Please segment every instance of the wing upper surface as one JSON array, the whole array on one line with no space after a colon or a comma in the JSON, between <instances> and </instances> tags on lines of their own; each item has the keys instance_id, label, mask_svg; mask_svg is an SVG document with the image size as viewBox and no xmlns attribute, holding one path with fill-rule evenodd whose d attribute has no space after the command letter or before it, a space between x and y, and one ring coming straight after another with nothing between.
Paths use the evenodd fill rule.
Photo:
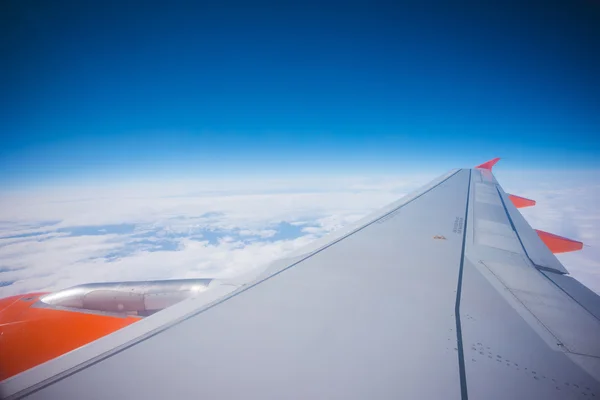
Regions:
<instances>
[{"instance_id":1,"label":"wing upper surface","mask_svg":"<svg viewBox=\"0 0 600 400\"><path fill-rule=\"evenodd\" d=\"M401 200L283 260L275 262L257 278L234 289L217 288L62 357L28 371L2 384L3 394L34 399L71 398L123 398L139 397L278 398L588 398L600 395L599 298L563 275L564 267L532 239L522 239L534 230L512 213L514 208L488 168L455 170Z\"/></svg>"},{"instance_id":2,"label":"wing upper surface","mask_svg":"<svg viewBox=\"0 0 600 400\"><path fill-rule=\"evenodd\" d=\"M459 170L405 202L339 238L308 253L289 265L271 270L271 274L227 296L215 305L201 310L158 334L132 344L123 351L100 357L98 361L81 369L75 368L76 373L32 393L31 398L73 398L83 389L92 398L104 398L109 387L112 398L130 398L132 393L142 397L191 397L201 386L204 397L235 398L250 393L256 398L277 398L338 397L363 398L370 393L382 398L400 392L409 397L436 397L457 398L461 397L454 310L463 239L463 235L470 170ZM419 337L427 345L414 347L414 337ZM429 384L433 378L439 385Z\"/></svg>"}]
</instances>

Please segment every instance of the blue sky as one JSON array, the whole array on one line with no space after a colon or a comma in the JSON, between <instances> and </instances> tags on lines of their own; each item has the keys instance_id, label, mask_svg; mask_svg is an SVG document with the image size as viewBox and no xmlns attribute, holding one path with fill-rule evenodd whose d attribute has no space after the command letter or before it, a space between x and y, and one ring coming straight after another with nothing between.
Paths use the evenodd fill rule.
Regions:
<instances>
[{"instance_id":1,"label":"blue sky","mask_svg":"<svg viewBox=\"0 0 600 400\"><path fill-rule=\"evenodd\" d=\"M430 1L342 3L281 2L246 5L170 2L58 2L10 1L3 4L0 41L0 182L5 186L85 180L258 174L394 172L419 169L444 171L452 167L469 166L496 156L505 158L505 168L600 168L600 16L600 3L588 0L533 2L488 1L457 4Z\"/></svg>"}]
</instances>

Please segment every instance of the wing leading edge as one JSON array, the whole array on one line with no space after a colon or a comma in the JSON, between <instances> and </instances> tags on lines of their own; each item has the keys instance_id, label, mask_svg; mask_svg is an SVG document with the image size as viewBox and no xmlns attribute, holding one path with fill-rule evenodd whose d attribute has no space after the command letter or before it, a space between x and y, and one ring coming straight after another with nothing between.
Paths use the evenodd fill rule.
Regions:
<instances>
[{"instance_id":1,"label":"wing leading edge","mask_svg":"<svg viewBox=\"0 0 600 400\"><path fill-rule=\"evenodd\" d=\"M367 398L571 398L600 396L599 335L598 304L598 297L567 280L566 271L527 223L517 219L516 209L490 172L494 163L450 172L426 187L297 254L273 264L256 278L232 288L216 287L66 355L6 380L0 388L5 396L36 399L79 398L83 392L87 398L176 397L242 398Z\"/></svg>"}]
</instances>

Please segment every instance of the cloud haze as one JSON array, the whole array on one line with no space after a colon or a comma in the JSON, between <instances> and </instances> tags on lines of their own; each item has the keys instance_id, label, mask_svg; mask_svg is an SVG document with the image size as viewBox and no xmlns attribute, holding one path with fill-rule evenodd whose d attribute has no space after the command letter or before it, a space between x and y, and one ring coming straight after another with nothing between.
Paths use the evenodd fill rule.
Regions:
<instances>
[{"instance_id":1,"label":"cloud haze","mask_svg":"<svg viewBox=\"0 0 600 400\"><path fill-rule=\"evenodd\" d=\"M345 177L297 177L287 180L273 179L171 182L162 184L140 183L125 185L45 188L37 191L3 193L0 198L0 297L34 291L51 291L86 282L204 277L231 277L268 263L393 201L436 177L424 174L407 176ZM533 173L528 175L506 173L497 177L507 191L538 200L538 206L522 211L533 227L585 241L588 246L581 252L560 256L561 260L574 276L595 291L600 293L600 213L596 204L600 187L583 178L579 183L559 177L546 180Z\"/></svg>"}]
</instances>

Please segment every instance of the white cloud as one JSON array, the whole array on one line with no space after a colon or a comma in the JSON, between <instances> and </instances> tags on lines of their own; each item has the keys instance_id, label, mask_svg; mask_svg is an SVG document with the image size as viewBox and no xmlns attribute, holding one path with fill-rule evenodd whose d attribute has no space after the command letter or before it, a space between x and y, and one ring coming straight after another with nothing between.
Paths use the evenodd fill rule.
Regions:
<instances>
[{"instance_id":1,"label":"white cloud","mask_svg":"<svg viewBox=\"0 0 600 400\"><path fill-rule=\"evenodd\" d=\"M231 277L274 260L391 202L436 177L431 175L347 177L298 177L287 181L279 179L175 182L155 184L146 183L107 187L48 188L34 192L6 193L0 196L0 283L0 297L39 290L54 290L86 282L201 277ZM563 262L573 275L594 290L600 293L600 213L596 204L600 189L591 179L574 180L541 173L518 174L500 173L496 175L507 191L538 200L538 206L522 211L534 227L585 241L589 246L581 252L560 256Z\"/></svg>"}]
</instances>

